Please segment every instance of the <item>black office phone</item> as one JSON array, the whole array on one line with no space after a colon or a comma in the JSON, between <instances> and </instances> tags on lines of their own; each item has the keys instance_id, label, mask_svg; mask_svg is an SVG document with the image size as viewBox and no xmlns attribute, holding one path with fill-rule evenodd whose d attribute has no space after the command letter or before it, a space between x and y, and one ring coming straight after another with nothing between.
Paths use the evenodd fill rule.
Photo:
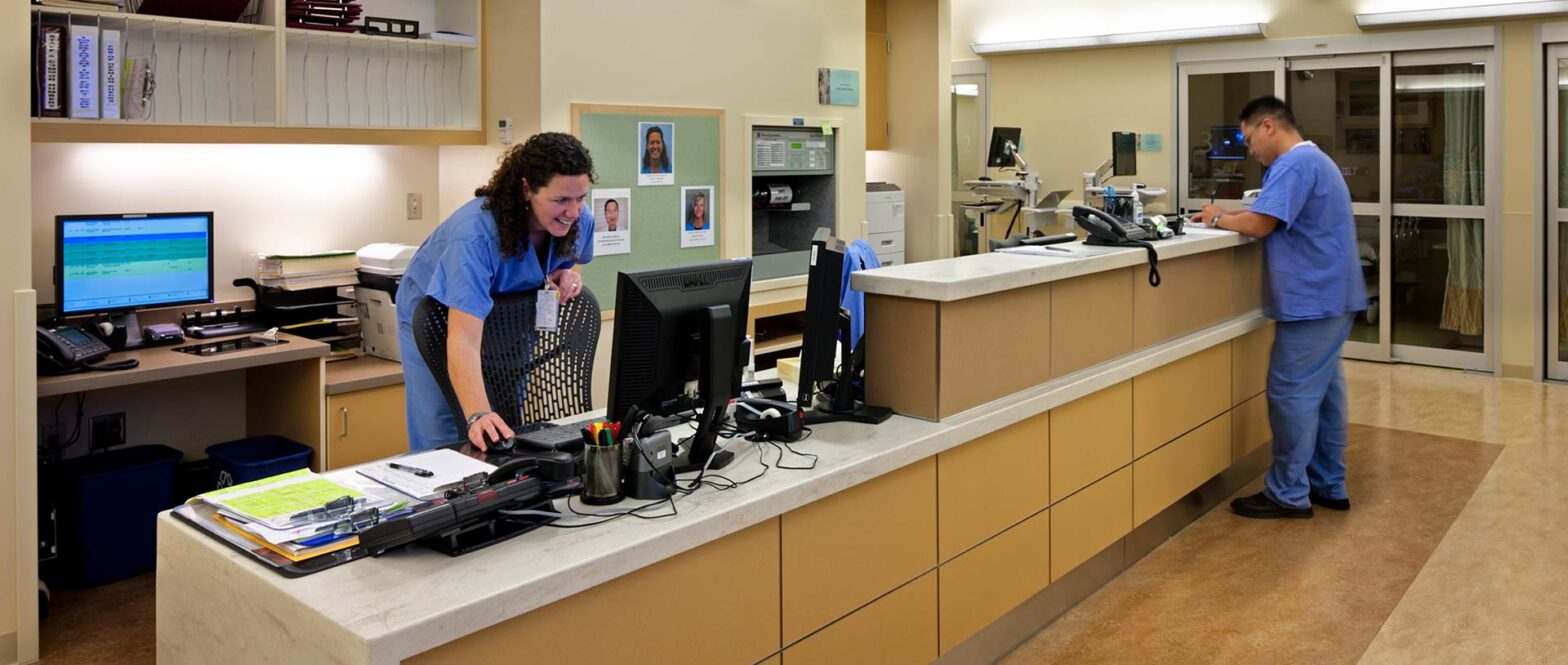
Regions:
<instances>
[{"instance_id":1,"label":"black office phone","mask_svg":"<svg viewBox=\"0 0 1568 665\"><path fill-rule=\"evenodd\" d=\"M38 362L38 374L43 375L55 375L73 373L88 369L106 371L134 368L139 364L134 358L111 363L97 363L110 354L111 350L105 342L73 325L60 325L51 327L37 326Z\"/></svg>"},{"instance_id":2,"label":"black office phone","mask_svg":"<svg viewBox=\"0 0 1568 665\"><path fill-rule=\"evenodd\" d=\"M1149 267L1148 283L1153 287L1158 287L1162 280L1157 268L1158 257L1157 251L1149 241L1157 238L1149 230L1135 223L1095 208L1084 206L1074 206L1072 210L1074 221L1089 234L1085 239L1084 244L1089 245L1124 247L1141 247L1146 249Z\"/></svg>"}]
</instances>

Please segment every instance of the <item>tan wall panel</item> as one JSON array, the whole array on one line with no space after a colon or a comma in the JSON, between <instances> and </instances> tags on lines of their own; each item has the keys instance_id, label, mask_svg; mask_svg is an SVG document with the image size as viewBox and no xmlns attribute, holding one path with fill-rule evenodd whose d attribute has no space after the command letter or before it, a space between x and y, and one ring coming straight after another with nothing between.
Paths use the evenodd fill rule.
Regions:
<instances>
[{"instance_id":1,"label":"tan wall panel","mask_svg":"<svg viewBox=\"0 0 1568 665\"><path fill-rule=\"evenodd\" d=\"M936 459L932 457L782 515L783 642L791 643L936 566Z\"/></svg>"},{"instance_id":2,"label":"tan wall panel","mask_svg":"<svg viewBox=\"0 0 1568 665\"><path fill-rule=\"evenodd\" d=\"M1266 395L1259 394L1244 402L1231 411L1232 423L1232 462L1238 460L1272 441L1272 432L1268 414L1268 404Z\"/></svg>"},{"instance_id":3,"label":"tan wall panel","mask_svg":"<svg viewBox=\"0 0 1568 665\"><path fill-rule=\"evenodd\" d=\"M1131 352L1133 322L1132 301L1134 269L1120 269L1052 283L1052 310L1050 339L1051 377L1061 376Z\"/></svg>"},{"instance_id":4,"label":"tan wall panel","mask_svg":"<svg viewBox=\"0 0 1568 665\"><path fill-rule=\"evenodd\" d=\"M1229 466L1231 461L1231 413L1227 413L1133 463L1133 489L1134 527L1141 524Z\"/></svg>"},{"instance_id":5,"label":"tan wall panel","mask_svg":"<svg viewBox=\"0 0 1568 665\"><path fill-rule=\"evenodd\" d=\"M1134 378L1133 382L1133 426L1134 458L1139 457L1171 441L1224 411L1230 407L1231 357L1230 342L1225 342Z\"/></svg>"},{"instance_id":6,"label":"tan wall panel","mask_svg":"<svg viewBox=\"0 0 1568 665\"><path fill-rule=\"evenodd\" d=\"M945 561L1047 507L1049 501L1050 413L1044 413L939 454L937 463L939 560Z\"/></svg>"},{"instance_id":7,"label":"tan wall panel","mask_svg":"<svg viewBox=\"0 0 1568 665\"><path fill-rule=\"evenodd\" d=\"M1253 243L1233 248L1232 301L1232 315L1236 316L1262 308L1263 294L1262 251L1261 243Z\"/></svg>"},{"instance_id":8,"label":"tan wall panel","mask_svg":"<svg viewBox=\"0 0 1568 665\"><path fill-rule=\"evenodd\" d=\"M1044 511L941 567L939 571L939 613L940 651L946 653L1047 586L1049 581L1050 512Z\"/></svg>"},{"instance_id":9,"label":"tan wall panel","mask_svg":"<svg viewBox=\"0 0 1568 665\"><path fill-rule=\"evenodd\" d=\"M783 653L783 665L818 665L880 663L927 663L937 658L937 573L932 571L788 648Z\"/></svg>"},{"instance_id":10,"label":"tan wall panel","mask_svg":"<svg viewBox=\"0 0 1568 665\"><path fill-rule=\"evenodd\" d=\"M1132 462L1133 420L1130 416L1133 406L1131 381L1126 381L1054 409L1051 413L1051 499L1053 503Z\"/></svg>"},{"instance_id":11,"label":"tan wall panel","mask_svg":"<svg viewBox=\"0 0 1568 665\"><path fill-rule=\"evenodd\" d=\"M1051 581L1055 582L1076 567L1129 533L1132 527L1133 472L1130 465L1095 483L1052 507L1051 534Z\"/></svg>"},{"instance_id":12,"label":"tan wall panel","mask_svg":"<svg viewBox=\"0 0 1568 665\"><path fill-rule=\"evenodd\" d=\"M776 654L761 662L757 665L782 665L783 661L782 654Z\"/></svg>"},{"instance_id":13,"label":"tan wall panel","mask_svg":"<svg viewBox=\"0 0 1568 665\"><path fill-rule=\"evenodd\" d=\"M1261 393L1265 390L1270 359L1270 352L1274 335L1274 326L1272 323L1265 327L1234 339L1232 343L1232 407Z\"/></svg>"},{"instance_id":14,"label":"tan wall panel","mask_svg":"<svg viewBox=\"0 0 1568 665\"><path fill-rule=\"evenodd\" d=\"M945 417L1047 381L1049 377L1049 354L1039 351L1050 347L1051 284L1041 284L963 300L941 303L939 344L940 414Z\"/></svg>"},{"instance_id":15,"label":"tan wall panel","mask_svg":"<svg viewBox=\"0 0 1568 665\"><path fill-rule=\"evenodd\" d=\"M934 420L938 418L937 389L937 306L935 302L875 295L868 295L866 299L866 383L867 399L871 404L890 407L899 413Z\"/></svg>"},{"instance_id":16,"label":"tan wall panel","mask_svg":"<svg viewBox=\"0 0 1568 665\"><path fill-rule=\"evenodd\" d=\"M327 396L328 437L324 447L326 451L326 470L339 469L408 452L406 403L403 384L399 384L366 390Z\"/></svg>"},{"instance_id":17,"label":"tan wall panel","mask_svg":"<svg viewBox=\"0 0 1568 665\"><path fill-rule=\"evenodd\" d=\"M1146 268L1134 268L1137 278L1134 282L1134 348L1143 348L1216 324L1232 317L1232 258L1229 252L1213 251L1159 262L1162 283L1160 287L1151 287L1146 280Z\"/></svg>"},{"instance_id":18,"label":"tan wall panel","mask_svg":"<svg viewBox=\"0 0 1568 665\"><path fill-rule=\"evenodd\" d=\"M569 663L691 663L698 662L753 663L779 650L779 520L770 520L496 625L404 661L410 664L499 665L519 662L520 654L547 654L551 661ZM643 599L667 599L677 596L682 607L692 608L686 630L675 629L664 620L616 620Z\"/></svg>"}]
</instances>

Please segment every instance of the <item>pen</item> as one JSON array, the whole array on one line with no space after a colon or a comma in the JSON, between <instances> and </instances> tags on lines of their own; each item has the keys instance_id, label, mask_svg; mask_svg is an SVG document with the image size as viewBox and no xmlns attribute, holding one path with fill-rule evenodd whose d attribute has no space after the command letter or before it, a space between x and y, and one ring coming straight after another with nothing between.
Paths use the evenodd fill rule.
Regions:
<instances>
[{"instance_id":1,"label":"pen","mask_svg":"<svg viewBox=\"0 0 1568 665\"><path fill-rule=\"evenodd\" d=\"M395 463L388 463L389 467L395 470L411 473L417 476L426 478L434 476L434 473L428 470L416 467Z\"/></svg>"}]
</instances>

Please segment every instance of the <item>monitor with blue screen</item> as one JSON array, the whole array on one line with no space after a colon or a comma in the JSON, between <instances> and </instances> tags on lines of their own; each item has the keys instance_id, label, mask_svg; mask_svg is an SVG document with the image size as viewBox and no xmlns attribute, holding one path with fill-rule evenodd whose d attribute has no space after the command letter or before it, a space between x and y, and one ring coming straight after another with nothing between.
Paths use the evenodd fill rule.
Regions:
<instances>
[{"instance_id":1,"label":"monitor with blue screen","mask_svg":"<svg viewBox=\"0 0 1568 665\"><path fill-rule=\"evenodd\" d=\"M56 221L55 266L55 293L57 312L59 317L102 313L121 314L132 339L140 337L133 316L125 317L136 309L213 302L213 214L209 212L57 216Z\"/></svg>"}]
</instances>

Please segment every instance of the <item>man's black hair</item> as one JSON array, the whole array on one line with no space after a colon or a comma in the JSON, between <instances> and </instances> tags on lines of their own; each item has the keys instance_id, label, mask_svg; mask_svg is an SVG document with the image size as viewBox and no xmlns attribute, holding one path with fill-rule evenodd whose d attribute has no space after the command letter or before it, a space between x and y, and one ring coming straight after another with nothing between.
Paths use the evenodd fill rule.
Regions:
<instances>
[{"instance_id":1,"label":"man's black hair","mask_svg":"<svg viewBox=\"0 0 1568 665\"><path fill-rule=\"evenodd\" d=\"M1245 124L1254 124L1265 118L1272 118L1277 122L1293 127L1297 126L1293 112L1288 104L1275 96L1265 95L1249 101L1242 109L1238 116L1239 121Z\"/></svg>"}]
</instances>

